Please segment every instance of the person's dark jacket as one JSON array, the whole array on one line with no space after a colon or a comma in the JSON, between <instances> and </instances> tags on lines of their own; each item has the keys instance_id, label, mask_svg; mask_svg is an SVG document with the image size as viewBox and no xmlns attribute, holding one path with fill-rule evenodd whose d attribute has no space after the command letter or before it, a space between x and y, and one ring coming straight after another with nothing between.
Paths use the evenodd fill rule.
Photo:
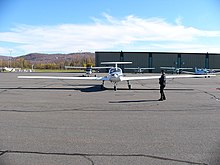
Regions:
<instances>
[{"instance_id":1,"label":"person's dark jacket","mask_svg":"<svg viewBox=\"0 0 220 165\"><path fill-rule=\"evenodd\" d=\"M159 79L159 83L160 85L165 87L166 85L166 78L165 73L164 75L163 73Z\"/></svg>"}]
</instances>

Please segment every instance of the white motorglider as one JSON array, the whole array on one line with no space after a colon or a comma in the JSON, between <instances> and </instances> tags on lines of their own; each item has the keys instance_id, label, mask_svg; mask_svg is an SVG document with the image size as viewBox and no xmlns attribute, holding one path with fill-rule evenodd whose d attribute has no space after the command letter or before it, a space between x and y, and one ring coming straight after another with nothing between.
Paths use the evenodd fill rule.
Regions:
<instances>
[{"instance_id":1,"label":"white motorglider","mask_svg":"<svg viewBox=\"0 0 220 165\"><path fill-rule=\"evenodd\" d=\"M102 81L101 88L104 88L104 83L105 81L109 81L113 83L115 92L117 89L117 83L121 81L127 81L128 87L128 89L131 89L130 81L135 80L142 80L159 79L160 77L160 75L156 76L146 76L130 77L124 76L121 68L118 67L118 64L130 64L133 62L103 62L100 64L115 64L115 67L112 67L109 71L108 75L103 77L63 77L45 76L18 76L19 79L49 79L68 80L97 80ZM216 75L167 75L166 77L167 79L180 78L191 78L208 77L212 77Z\"/></svg>"},{"instance_id":2,"label":"white motorglider","mask_svg":"<svg viewBox=\"0 0 220 165\"><path fill-rule=\"evenodd\" d=\"M86 67L74 66L65 66L65 69L81 69L85 70L85 76L90 76L93 72L93 70L108 69L112 68L110 67L96 67L90 66Z\"/></svg>"},{"instance_id":3,"label":"white motorglider","mask_svg":"<svg viewBox=\"0 0 220 165\"><path fill-rule=\"evenodd\" d=\"M194 68L188 68L184 67L186 68L182 67L174 67L170 66L172 67L160 67L160 69L167 70L167 71L171 71L173 73L179 74L183 73L184 70L191 70Z\"/></svg>"},{"instance_id":4,"label":"white motorglider","mask_svg":"<svg viewBox=\"0 0 220 165\"><path fill-rule=\"evenodd\" d=\"M136 73L143 73L147 70L153 70L156 68L144 68L139 67L135 68L125 68L123 69L129 70L133 70L135 74Z\"/></svg>"}]
</instances>

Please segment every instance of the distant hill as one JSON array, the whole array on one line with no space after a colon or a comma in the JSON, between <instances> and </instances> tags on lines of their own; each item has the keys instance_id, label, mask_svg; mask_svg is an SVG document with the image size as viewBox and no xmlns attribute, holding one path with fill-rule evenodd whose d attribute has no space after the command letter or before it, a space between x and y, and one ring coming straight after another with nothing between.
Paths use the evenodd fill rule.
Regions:
<instances>
[{"instance_id":1,"label":"distant hill","mask_svg":"<svg viewBox=\"0 0 220 165\"><path fill-rule=\"evenodd\" d=\"M72 61L79 60L84 58L88 58L88 57L94 60L95 58L95 53L87 52L81 52L83 53L78 53L60 54L50 54L36 53L32 53L25 55L24 55L17 57L10 57L10 60L15 60L21 58L22 58L27 61L28 61L33 64L40 63L54 63L64 61ZM1 56L0 54L0 60L5 60L5 61L9 59L9 56Z\"/></svg>"},{"instance_id":2,"label":"distant hill","mask_svg":"<svg viewBox=\"0 0 220 165\"><path fill-rule=\"evenodd\" d=\"M83 66L86 64L90 64L94 65L95 63L95 53L85 52L81 52L83 53L79 53L59 54L50 54L36 53L32 53L25 55L24 55L17 57L0 56L0 67L4 67L9 66L21 68L30 68L34 66L35 68L40 69L57 69L64 68L64 66Z\"/></svg>"},{"instance_id":3,"label":"distant hill","mask_svg":"<svg viewBox=\"0 0 220 165\"><path fill-rule=\"evenodd\" d=\"M77 53L63 54L50 54L34 53L28 54L23 56L17 57L15 58L23 58L31 63L50 63L64 61L70 61L85 58L89 57L93 59L95 59L95 53L85 52L81 53Z\"/></svg>"},{"instance_id":4,"label":"distant hill","mask_svg":"<svg viewBox=\"0 0 220 165\"><path fill-rule=\"evenodd\" d=\"M8 60L9 57L8 56L4 56L0 55L0 60Z\"/></svg>"}]
</instances>

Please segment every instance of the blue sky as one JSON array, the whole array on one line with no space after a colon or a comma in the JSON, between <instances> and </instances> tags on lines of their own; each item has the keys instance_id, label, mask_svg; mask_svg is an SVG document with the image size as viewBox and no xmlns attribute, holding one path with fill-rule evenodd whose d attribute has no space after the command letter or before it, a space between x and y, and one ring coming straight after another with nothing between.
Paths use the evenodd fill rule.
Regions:
<instances>
[{"instance_id":1,"label":"blue sky","mask_svg":"<svg viewBox=\"0 0 220 165\"><path fill-rule=\"evenodd\" d=\"M131 0L0 0L0 55L8 55L17 56L35 52L48 53L65 53L91 51L89 52L102 51L142 51L197 52L203 52L220 53L220 0Z\"/></svg>"}]
</instances>

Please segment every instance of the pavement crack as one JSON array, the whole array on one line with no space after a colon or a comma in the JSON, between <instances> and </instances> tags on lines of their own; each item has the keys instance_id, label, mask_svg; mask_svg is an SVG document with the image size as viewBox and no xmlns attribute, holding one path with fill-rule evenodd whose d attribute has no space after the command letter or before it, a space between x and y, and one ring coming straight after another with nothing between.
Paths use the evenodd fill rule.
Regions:
<instances>
[{"instance_id":1,"label":"pavement crack","mask_svg":"<svg viewBox=\"0 0 220 165\"><path fill-rule=\"evenodd\" d=\"M93 160L90 158L89 157L90 154L73 153L60 153L56 152L58 153L52 152L46 152L30 151L25 151L11 150L7 150L5 151L0 151L0 156L4 155L5 154L11 154L9 153L18 154L31 154L44 155L48 155L63 156L80 156L84 158L90 162L91 162L92 165L95 165Z\"/></svg>"},{"instance_id":2,"label":"pavement crack","mask_svg":"<svg viewBox=\"0 0 220 165\"><path fill-rule=\"evenodd\" d=\"M178 159L164 157L152 155L144 154L113 154L95 153L90 153L92 154L86 153L74 153L56 152L45 152L31 151L27 151L11 150L7 150L5 151L0 151L0 156L6 154L6 153L11 154L9 153L18 154L30 154L45 155L49 155L66 156L80 156L88 160L93 165L95 165L94 161L90 158L93 157L143 157L155 159L167 161L179 162L180 163L185 163L193 165L209 165L205 163L191 161Z\"/></svg>"},{"instance_id":3,"label":"pavement crack","mask_svg":"<svg viewBox=\"0 0 220 165\"><path fill-rule=\"evenodd\" d=\"M2 91L0 91L0 94L5 93L3 92L7 92L7 89L6 89Z\"/></svg>"},{"instance_id":4,"label":"pavement crack","mask_svg":"<svg viewBox=\"0 0 220 165\"><path fill-rule=\"evenodd\" d=\"M88 160L90 162L91 162L92 165L95 165L94 161L90 158L84 155L79 155L81 156Z\"/></svg>"},{"instance_id":5,"label":"pavement crack","mask_svg":"<svg viewBox=\"0 0 220 165\"><path fill-rule=\"evenodd\" d=\"M219 101L220 101L220 98L209 92L201 90L197 90L204 93L210 96L211 96L211 98L216 100Z\"/></svg>"},{"instance_id":6,"label":"pavement crack","mask_svg":"<svg viewBox=\"0 0 220 165\"><path fill-rule=\"evenodd\" d=\"M0 151L0 156L1 156L8 152L9 151Z\"/></svg>"}]
</instances>

